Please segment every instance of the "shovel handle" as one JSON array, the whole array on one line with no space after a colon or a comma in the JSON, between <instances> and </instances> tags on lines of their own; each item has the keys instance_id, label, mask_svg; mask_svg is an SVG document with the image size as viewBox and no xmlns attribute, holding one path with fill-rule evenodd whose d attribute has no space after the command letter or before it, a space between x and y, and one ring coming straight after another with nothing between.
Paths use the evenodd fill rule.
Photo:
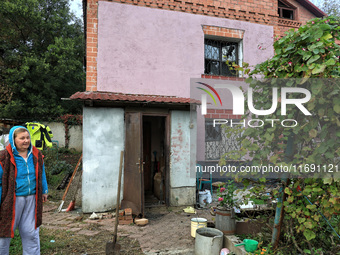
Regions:
<instances>
[{"instance_id":1,"label":"shovel handle","mask_svg":"<svg viewBox=\"0 0 340 255\"><path fill-rule=\"evenodd\" d=\"M234 245L237 246L245 245L245 243L241 243L239 244Z\"/></svg>"},{"instance_id":2,"label":"shovel handle","mask_svg":"<svg viewBox=\"0 0 340 255\"><path fill-rule=\"evenodd\" d=\"M121 181L122 171L123 159L124 155L124 151L121 151L120 158L119 175L118 179L117 196L116 214L115 222L114 237L113 242L115 243L117 239L117 235L118 221L119 214L120 198Z\"/></svg>"},{"instance_id":3,"label":"shovel handle","mask_svg":"<svg viewBox=\"0 0 340 255\"><path fill-rule=\"evenodd\" d=\"M67 194L68 190L75 175L77 171L77 168L78 170L82 157L82 153L75 168L69 182L64 194L62 198L63 202L64 201Z\"/></svg>"}]
</instances>

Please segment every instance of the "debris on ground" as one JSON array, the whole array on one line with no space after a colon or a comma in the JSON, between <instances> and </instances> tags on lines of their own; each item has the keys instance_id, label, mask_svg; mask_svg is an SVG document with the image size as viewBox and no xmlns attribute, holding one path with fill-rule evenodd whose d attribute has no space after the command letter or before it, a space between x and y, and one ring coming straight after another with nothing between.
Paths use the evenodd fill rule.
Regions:
<instances>
[{"instance_id":1,"label":"debris on ground","mask_svg":"<svg viewBox=\"0 0 340 255\"><path fill-rule=\"evenodd\" d=\"M191 206L188 207L182 210L185 211L183 212L195 214L196 212L193 207L189 207Z\"/></svg>"}]
</instances>

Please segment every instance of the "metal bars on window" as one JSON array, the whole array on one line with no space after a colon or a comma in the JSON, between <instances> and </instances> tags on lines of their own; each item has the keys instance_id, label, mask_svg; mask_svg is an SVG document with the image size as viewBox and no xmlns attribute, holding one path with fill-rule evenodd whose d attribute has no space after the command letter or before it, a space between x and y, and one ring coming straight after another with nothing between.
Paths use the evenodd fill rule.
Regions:
<instances>
[{"instance_id":1,"label":"metal bars on window","mask_svg":"<svg viewBox=\"0 0 340 255\"><path fill-rule=\"evenodd\" d=\"M205 74L215 75L230 76L236 76L238 72L232 69L230 64L234 63L238 64L238 42L230 42L218 40L209 39L205 39Z\"/></svg>"},{"instance_id":2,"label":"metal bars on window","mask_svg":"<svg viewBox=\"0 0 340 255\"><path fill-rule=\"evenodd\" d=\"M212 120L206 120L205 125L205 160L220 160L223 155L227 152L236 150L240 150L241 145L237 139L243 134L238 133L230 134L226 134L226 129L220 125L213 126ZM236 128L238 127L233 127Z\"/></svg>"}]
</instances>

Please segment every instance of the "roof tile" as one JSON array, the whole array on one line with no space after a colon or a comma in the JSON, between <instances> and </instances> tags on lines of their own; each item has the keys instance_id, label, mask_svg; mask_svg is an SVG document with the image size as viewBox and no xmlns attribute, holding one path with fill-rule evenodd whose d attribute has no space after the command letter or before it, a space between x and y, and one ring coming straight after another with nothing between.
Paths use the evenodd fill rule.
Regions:
<instances>
[{"instance_id":1,"label":"roof tile","mask_svg":"<svg viewBox=\"0 0 340 255\"><path fill-rule=\"evenodd\" d=\"M140 102L163 103L170 103L181 104L200 103L199 101L188 98L177 97L175 96L152 95L132 94L128 94L112 92L87 91L83 92L77 92L70 97L70 99L75 100L83 100L106 101L117 101L136 102Z\"/></svg>"}]
</instances>

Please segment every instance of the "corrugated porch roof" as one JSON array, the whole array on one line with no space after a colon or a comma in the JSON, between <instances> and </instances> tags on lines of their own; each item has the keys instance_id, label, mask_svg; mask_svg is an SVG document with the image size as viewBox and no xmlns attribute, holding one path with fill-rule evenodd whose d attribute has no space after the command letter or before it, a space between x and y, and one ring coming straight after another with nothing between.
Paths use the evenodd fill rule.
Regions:
<instances>
[{"instance_id":1,"label":"corrugated porch roof","mask_svg":"<svg viewBox=\"0 0 340 255\"><path fill-rule=\"evenodd\" d=\"M179 104L183 105L183 104L187 105L191 103L200 104L198 100L187 98L172 96L154 95L132 94L128 94L113 92L91 91L87 91L83 92L77 92L70 97L71 100L75 100L88 101L86 100L95 101L110 101L136 103L152 103L175 104Z\"/></svg>"}]
</instances>

